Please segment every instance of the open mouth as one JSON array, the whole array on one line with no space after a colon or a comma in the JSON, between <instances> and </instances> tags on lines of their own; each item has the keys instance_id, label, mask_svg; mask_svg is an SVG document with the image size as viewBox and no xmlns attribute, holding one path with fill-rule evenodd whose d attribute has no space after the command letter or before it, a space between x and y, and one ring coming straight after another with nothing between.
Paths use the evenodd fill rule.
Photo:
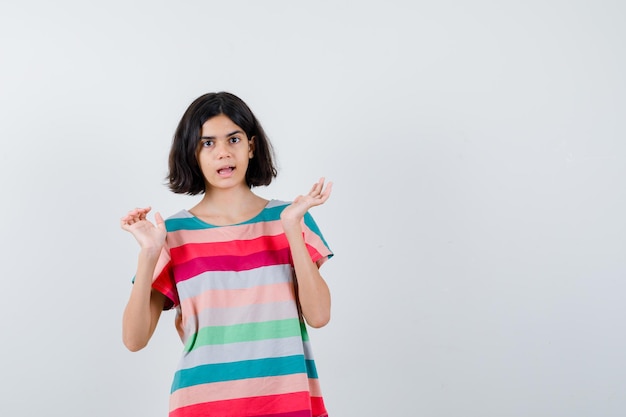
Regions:
<instances>
[{"instance_id":1,"label":"open mouth","mask_svg":"<svg viewBox=\"0 0 626 417\"><path fill-rule=\"evenodd\" d=\"M228 175L232 173L234 171L235 167L233 166L229 166L227 167L221 168L217 170L218 175Z\"/></svg>"}]
</instances>

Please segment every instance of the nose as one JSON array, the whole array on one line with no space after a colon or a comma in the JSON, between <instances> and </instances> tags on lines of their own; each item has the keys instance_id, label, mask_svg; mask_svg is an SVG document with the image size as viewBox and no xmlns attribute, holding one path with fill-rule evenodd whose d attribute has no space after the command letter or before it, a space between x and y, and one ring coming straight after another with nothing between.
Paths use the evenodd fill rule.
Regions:
<instances>
[{"instance_id":1,"label":"nose","mask_svg":"<svg viewBox=\"0 0 626 417\"><path fill-rule=\"evenodd\" d=\"M228 157L230 156L230 152L228 148L228 144L224 142L220 141L218 141L215 145L215 149L217 157L221 159L221 158Z\"/></svg>"}]
</instances>

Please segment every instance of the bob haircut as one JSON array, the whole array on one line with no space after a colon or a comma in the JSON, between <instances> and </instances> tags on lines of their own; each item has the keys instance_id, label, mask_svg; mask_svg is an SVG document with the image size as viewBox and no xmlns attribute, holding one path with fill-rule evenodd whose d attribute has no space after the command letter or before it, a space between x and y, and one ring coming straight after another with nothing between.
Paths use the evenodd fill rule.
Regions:
<instances>
[{"instance_id":1,"label":"bob haircut","mask_svg":"<svg viewBox=\"0 0 626 417\"><path fill-rule=\"evenodd\" d=\"M176 129L169 155L169 189L175 193L193 195L201 194L207 191L205 180L197 161L197 152L200 141L203 124L211 118L223 114L229 118L242 129L249 139L254 138L254 156L249 162L245 179L248 187L263 186L269 185L277 173L274 162L274 154L272 146L261 125L248 106L239 97L227 92L206 93L192 102L183 115Z\"/></svg>"}]
</instances>

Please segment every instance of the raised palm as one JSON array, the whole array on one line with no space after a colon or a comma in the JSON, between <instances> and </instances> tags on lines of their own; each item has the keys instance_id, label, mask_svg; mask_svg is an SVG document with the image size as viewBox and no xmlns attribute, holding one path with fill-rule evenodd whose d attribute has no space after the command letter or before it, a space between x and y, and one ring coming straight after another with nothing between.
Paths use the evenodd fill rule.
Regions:
<instances>
[{"instance_id":1,"label":"raised palm","mask_svg":"<svg viewBox=\"0 0 626 417\"><path fill-rule=\"evenodd\" d=\"M281 214L281 220L284 222L300 222L306 212L311 208L325 203L330 196L332 189L332 182L329 182L324 188L325 179L321 178L318 182L314 184L308 194L304 195L300 195L295 198L292 203L283 210Z\"/></svg>"},{"instance_id":2,"label":"raised palm","mask_svg":"<svg viewBox=\"0 0 626 417\"><path fill-rule=\"evenodd\" d=\"M146 208L137 208L131 211L125 216L121 218L120 223L122 229L127 231L133 235L142 249L160 249L164 244L167 233L163 219L159 213L155 213L155 225L147 219L147 215L152 208L148 207Z\"/></svg>"}]
</instances>

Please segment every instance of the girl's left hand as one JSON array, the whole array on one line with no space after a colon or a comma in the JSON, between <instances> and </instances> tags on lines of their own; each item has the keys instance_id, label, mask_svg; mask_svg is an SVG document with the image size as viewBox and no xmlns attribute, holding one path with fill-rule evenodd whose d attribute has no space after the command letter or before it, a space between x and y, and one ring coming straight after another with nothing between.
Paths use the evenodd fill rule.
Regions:
<instances>
[{"instance_id":1,"label":"girl's left hand","mask_svg":"<svg viewBox=\"0 0 626 417\"><path fill-rule=\"evenodd\" d=\"M298 195L291 204L283 210L281 214L281 221L286 222L300 222L306 212L311 208L322 204L326 202L330 196L332 189L332 182L329 182L324 189L325 178L322 177L318 182L314 184L309 193L305 195Z\"/></svg>"}]
</instances>

